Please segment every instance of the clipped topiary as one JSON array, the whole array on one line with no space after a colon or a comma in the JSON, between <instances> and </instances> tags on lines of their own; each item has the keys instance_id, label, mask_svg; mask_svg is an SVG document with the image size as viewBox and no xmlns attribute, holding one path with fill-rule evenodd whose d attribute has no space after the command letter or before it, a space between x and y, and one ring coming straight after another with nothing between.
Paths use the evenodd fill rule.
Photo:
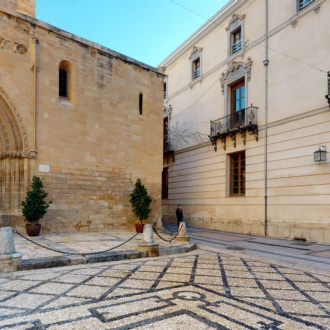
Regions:
<instances>
[{"instance_id":1,"label":"clipped topiary","mask_svg":"<svg viewBox=\"0 0 330 330\"><path fill-rule=\"evenodd\" d=\"M142 220L146 220L149 216L151 209L150 205L152 201L152 199L149 195L144 185L142 184L141 179L137 179L132 193L130 196L130 202L132 206L133 210L133 212L139 220L142 225Z\"/></svg>"},{"instance_id":2,"label":"clipped topiary","mask_svg":"<svg viewBox=\"0 0 330 330\"><path fill-rule=\"evenodd\" d=\"M21 202L22 209L22 213L26 222L31 223L38 223L39 219L43 218L43 217L47 212L47 210L50 205L51 201L47 203L45 199L48 195L43 188L43 180L37 176L33 176L31 186L31 190L27 192L25 200Z\"/></svg>"}]
</instances>

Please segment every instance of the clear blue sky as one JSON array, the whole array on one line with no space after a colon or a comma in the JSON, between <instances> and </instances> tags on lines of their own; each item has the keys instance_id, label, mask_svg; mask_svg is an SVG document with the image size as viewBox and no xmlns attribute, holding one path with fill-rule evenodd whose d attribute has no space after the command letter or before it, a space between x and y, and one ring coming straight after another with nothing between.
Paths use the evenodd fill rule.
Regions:
<instances>
[{"instance_id":1,"label":"clear blue sky","mask_svg":"<svg viewBox=\"0 0 330 330\"><path fill-rule=\"evenodd\" d=\"M40 20L121 53L155 67L228 2L228 0L36 0L36 17Z\"/></svg>"}]
</instances>

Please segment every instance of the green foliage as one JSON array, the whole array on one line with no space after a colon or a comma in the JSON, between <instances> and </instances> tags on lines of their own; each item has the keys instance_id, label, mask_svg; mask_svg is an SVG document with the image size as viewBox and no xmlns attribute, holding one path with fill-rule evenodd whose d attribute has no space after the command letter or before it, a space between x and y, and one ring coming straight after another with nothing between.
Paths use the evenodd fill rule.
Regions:
<instances>
[{"instance_id":1,"label":"green foliage","mask_svg":"<svg viewBox=\"0 0 330 330\"><path fill-rule=\"evenodd\" d=\"M140 220L141 224L143 220L147 219L151 211L151 209L150 205L152 201L152 199L149 195L144 185L142 184L140 179L138 179L135 184L134 189L131 195L130 196L130 202L132 206L133 210L133 212L137 217Z\"/></svg>"},{"instance_id":2,"label":"green foliage","mask_svg":"<svg viewBox=\"0 0 330 330\"><path fill-rule=\"evenodd\" d=\"M21 204L22 206L22 212L26 222L32 223L36 222L43 217L46 213L50 203L52 203L51 200L48 204L44 199L49 195L43 189L43 180L36 176L33 176L31 186L31 190L27 192L27 195L24 202L23 200Z\"/></svg>"}]
</instances>

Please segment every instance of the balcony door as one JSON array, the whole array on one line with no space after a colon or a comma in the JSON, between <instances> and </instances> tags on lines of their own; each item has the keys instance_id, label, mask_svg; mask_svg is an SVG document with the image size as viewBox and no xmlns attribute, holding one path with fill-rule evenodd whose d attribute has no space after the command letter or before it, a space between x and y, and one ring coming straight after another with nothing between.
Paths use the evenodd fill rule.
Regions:
<instances>
[{"instance_id":1,"label":"balcony door","mask_svg":"<svg viewBox=\"0 0 330 330\"><path fill-rule=\"evenodd\" d=\"M241 80L231 86L231 129L236 128L238 128L244 126L245 122L245 81Z\"/></svg>"}]
</instances>

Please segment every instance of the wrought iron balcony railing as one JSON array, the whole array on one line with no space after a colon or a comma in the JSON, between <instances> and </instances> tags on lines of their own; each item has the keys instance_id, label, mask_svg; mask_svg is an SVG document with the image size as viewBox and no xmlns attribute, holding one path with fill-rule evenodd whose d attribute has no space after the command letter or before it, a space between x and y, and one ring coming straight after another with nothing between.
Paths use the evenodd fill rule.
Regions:
<instances>
[{"instance_id":1,"label":"wrought iron balcony railing","mask_svg":"<svg viewBox=\"0 0 330 330\"><path fill-rule=\"evenodd\" d=\"M221 118L215 120L210 122L210 138L216 150L216 139L219 137L224 144L224 149L226 149L226 136L229 135L234 142L234 146L236 147L236 133L240 132L243 139L243 143L246 144L246 130L250 135L255 134L257 142L258 140L257 108L252 105L249 107L241 110Z\"/></svg>"}]
</instances>

